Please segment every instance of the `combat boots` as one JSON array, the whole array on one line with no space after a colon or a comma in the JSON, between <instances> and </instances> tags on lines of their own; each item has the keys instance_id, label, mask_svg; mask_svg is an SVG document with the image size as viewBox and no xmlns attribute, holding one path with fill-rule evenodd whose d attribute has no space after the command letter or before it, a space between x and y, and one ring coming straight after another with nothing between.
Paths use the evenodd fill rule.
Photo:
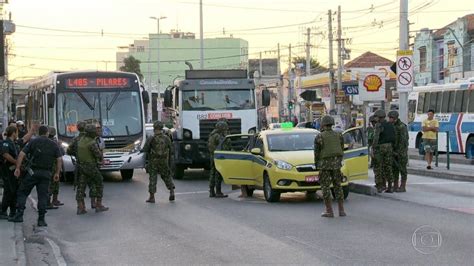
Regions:
<instances>
[{"instance_id":1,"label":"combat boots","mask_svg":"<svg viewBox=\"0 0 474 266\"><path fill-rule=\"evenodd\" d=\"M97 198L95 211L97 212L95 213L107 211L109 210L109 208L103 205L102 204L102 198Z\"/></svg>"},{"instance_id":2,"label":"combat boots","mask_svg":"<svg viewBox=\"0 0 474 266\"><path fill-rule=\"evenodd\" d=\"M392 182L388 182L388 187L385 192L386 193L393 193L393 191Z\"/></svg>"},{"instance_id":3,"label":"combat boots","mask_svg":"<svg viewBox=\"0 0 474 266\"><path fill-rule=\"evenodd\" d=\"M210 186L210 188L209 193L210 191L209 197L213 198L216 197L215 186Z\"/></svg>"},{"instance_id":4,"label":"combat boots","mask_svg":"<svg viewBox=\"0 0 474 266\"><path fill-rule=\"evenodd\" d=\"M175 196L174 189L171 189L170 192L169 201L174 201L175 200Z\"/></svg>"},{"instance_id":5,"label":"combat boots","mask_svg":"<svg viewBox=\"0 0 474 266\"><path fill-rule=\"evenodd\" d=\"M47 223L45 221L45 213L43 212L41 213L39 213L37 224L38 227L46 227L47 225Z\"/></svg>"},{"instance_id":6,"label":"combat boots","mask_svg":"<svg viewBox=\"0 0 474 266\"><path fill-rule=\"evenodd\" d=\"M406 180L402 180L401 183L401 184L399 188L396 192L406 192Z\"/></svg>"},{"instance_id":7,"label":"combat boots","mask_svg":"<svg viewBox=\"0 0 474 266\"><path fill-rule=\"evenodd\" d=\"M85 206L84 200L78 200L77 203L78 207L77 205L77 215L81 215L87 213Z\"/></svg>"},{"instance_id":8,"label":"combat boots","mask_svg":"<svg viewBox=\"0 0 474 266\"><path fill-rule=\"evenodd\" d=\"M53 198L52 203L54 206L62 206L65 204L63 203L62 202L58 200L58 196L57 194L53 194Z\"/></svg>"},{"instance_id":9,"label":"combat boots","mask_svg":"<svg viewBox=\"0 0 474 266\"><path fill-rule=\"evenodd\" d=\"M58 209L58 207L53 205L53 201L51 200L51 196L49 196L48 205L47 203L46 209Z\"/></svg>"},{"instance_id":10,"label":"combat boots","mask_svg":"<svg viewBox=\"0 0 474 266\"><path fill-rule=\"evenodd\" d=\"M393 192L398 192L399 188L399 180L395 180L394 183L393 188Z\"/></svg>"},{"instance_id":11,"label":"combat boots","mask_svg":"<svg viewBox=\"0 0 474 266\"><path fill-rule=\"evenodd\" d=\"M334 217L334 213L333 212L331 199L324 199L325 207L326 207L326 211L321 214L321 217L325 217L332 218Z\"/></svg>"},{"instance_id":12,"label":"combat boots","mask_svg":"<svg viewBox=\"0 0 474 266\"><path fill-rule=\"evenodd\" d=\"M148 203L155 203L155 200L154 193L149 193L149 198L145 201Z\"/></svg>"},{"instance_id":13,"label":"combat boots","mask_svg":"<svg viewBox=\"0 0 474 266\"><path fill-rule=\"evenodd\" d=\"M12 222L19 223L23 222L23 216L24 210L22 209L18 209L15 215L11 220Z\"/></svg>"},{"instance_id":14,"label":"combat boots","mask_svg":"<svg viewBox=\"0 0 474 266\"><path fill-rule=\"evenodd\" d=\"M342 217L346 216L346 214L344 210L343 201L344 200L338 200L338 204L339 216Z\"/></svg>"},{"instance_id":15,"label":"combat boots","mask_svg":"<svg viewBox=\"0 0 474 266\"><path fill-rule=\"evenodd\" d=\"M91 209L95 209L96 207L96 198L95 197L91 197Z\"/></svg>"},{"instance_id":16,"label":"combat boots","mask_svg":"<svg viewBox=\"0 0 474 266\"><path fill-rule=\"evenodd\" d=\"M221 181L217 181L216 184L216 192L215 197L218 198L225 198L229 196L227 195L222 193L221 190Z\"/></svg>"}]
</instances>

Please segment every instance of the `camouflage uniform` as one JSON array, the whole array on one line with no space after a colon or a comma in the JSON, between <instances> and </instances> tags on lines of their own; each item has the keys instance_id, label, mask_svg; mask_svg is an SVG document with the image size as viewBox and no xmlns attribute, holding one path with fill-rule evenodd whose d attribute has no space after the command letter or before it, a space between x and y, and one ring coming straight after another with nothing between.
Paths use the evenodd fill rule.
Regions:
<instances>
[{"instance_id":1,"label":"camouflage uniform","mask_svg":"<svg viewBox=\"0 0 474 266\"><path fill-rule=\"evenodd\" d=\"M228 127L226 123L220 120L217 124L213 134L210 135L208 142L208 147L210 155L210 172L209 181L210 193L210 197L227 197L227 195L222 194L221 189L222 178L220 174L216 170L214 162L214 153L216 149L219 144L226 136L228 131Z\"/></svg>"},{"instance_id":2,"label":"camouflage uniform","mask_svg":"<svg viewBox=\"0 0 474 266\"><path fill-rule=\"evenodd\" d=\"M58 200L60 181L55 181L54 178L54 173L56 169L56 161L54 161L52 169L52 173L51 180L49 188L49 196L48 209L56 209L57 206L61 206L64 205L63 203ZM55 138L56 134L56 129L52 127L49 127L49 138L55 142L58 146L62 155L64 155L64 151L59 144L58 140Z\"/></svg>"},{"instance_id":3,"label":"camouflage uniform","mask_svg":"<svg viewBox=\"0 0 474 266\"><path fill-rule=\"evenodd\" d=\"M379 117L379 121L376 125L374 133L373 147L374 155L376 161L375 166L375 182L379 193L383 191L385 187L385 182L389 183L386 192L393 192L392 186L393 178L392 176L393 150L392 146L394 141L394 134L395 130L393 126L385 120L385 112L382 110L378 110L375 115Z\"/></svg>"},{"instance_id":4,"label":"camouflage uniform","mask_svg":"<svg viewBox=\"0 0 474 266\"><path fill-rule=\"evenodd\" d=\"M78 160L77 164L79 177L76 195L76 199L78 202L78 214L83 214L85 211L84 201L86 185L89 184L91 188L91 197L96 199L96 212L105 211L109 208L102 206L103 188L103 178L98 166L102 163L103 155L98 146L95 137L96 139L95 125L86 125L86 135L78 142L77 155Z\"/></svg>"},{"instance_id":5,"label":"camouflage uniform","mask_svg":"<svg viewBox=\"0 0 474 266\"><path fill-rule=\"evenodd\" d=\"M372 123L376 122L374 116L372 116L369 118L370 124L367 130L368 148L369 152L372 148L375 130L374 129L374 125L373 127ZM370 157L370 167L373 167L375 162L374 158L371 155Z\"/></svg>"},{"instance_id":6,"label":"camouflage uniform","mask_svg":"<svg viewBox=\"0 0 474 266\"><path fill-rule=\"evenodd\" d=\"M174 157L174 149L169 136L165 135L163 131L163 124L160 122L155 122L154 127L155 133L153 137L147 139L147 140L142 151L147 153L147 164L146 169L149 174L149 187L150 199L146 202L154 202L154 194L156 193L157 179L159 173L161 178L170 192L170 200L174 200L174 191L175 187L170 172L170 166L169 168L170 157Z\"/></svg>"},{"instance_id":7,"label":"camouflage uniform","mask_svg":"<svg viewBox=\"0 0 474 266\"><path fill-rule=\"evenodd\" d=\"M393 158L394 156L393 165L393 175L395 187L395 191L400 192L400 188L404 193L407 179L408 150L408 145L409 139L407 127L398 117L398 112L394 111L389 112L389 117L393 118L396 121L393 123L395 130L395 142L393 148ZM398 188L399 179L399 175L401 175L402 187Z\"/></svg>"},{"instance_id":8,"label":"camouflage uniform","mask_svg":"<svg viewBox=\"0 0 474 266\"><path fill-rule=\"evenodd\" d=\"M331 204L331 192L330 188L332 183L335 194L335 198L338 200L339 206L339 210L340 216L346 216L342 205L344 198L343 190L341 186L342 178L341 170L343 157L344 143L343 137L341 133L333 131L331 127L334 123L334 119L329 116L324 116L322 123L322 132L315 137L314 154L315 164L320 170L320 177L319 178L323 194L323 198L326 206L326 212L321 215L324 217L334 217Z\"/></svg>"}]
</instances>

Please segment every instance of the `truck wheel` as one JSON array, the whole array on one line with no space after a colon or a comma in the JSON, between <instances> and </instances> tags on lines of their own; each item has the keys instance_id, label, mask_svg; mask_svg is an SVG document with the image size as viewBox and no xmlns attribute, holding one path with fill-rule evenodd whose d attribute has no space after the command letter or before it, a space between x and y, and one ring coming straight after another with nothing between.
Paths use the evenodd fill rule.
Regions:
<instances>
[{"instance_id":1,"label":"truck wheel","mask_svg":"<svg viewBox=\"0 0 474 266\"><path fill-rule=\"evenodd\" d=\"M180 180L182 180L184 177L184 172L185 170L183 166L176 165L175 170L175 179Z\"/></svg>"},{"instance_id":2,"label":"truck wheel","mask_svg":"<svg viewBox=\"0 0 474 266\"><path fill-rule=\"evenodd\" d=\"M250 187L250 186L245 185L243 186L242 187L242 188L245 192L247 196L248 197L252 197L255 189Z\"/></svg>"},{"instance_id":3,"label":"truck wheel","mask_svg":"<svg viewBox=\"0 0 474 266\"><path fill-rule=\"evenodd\" d=\"M466 143L466 158L469 159L474 159L474 137L469 137Z\"/></svg>"},{"instance_id":4,"label":"truck wheel","mask_svg":"<svg viewBox=\"0 0 474 266\"><path fill-rule=\"evenodd\" d=\"M122 169L124 170L120 170L123 182L124 181L130 181L132 179L134 171L133 169Z\"/></svg>"},{"instance_id":5,"label":"truck wheel","mask_svg":"<svg viewBox=\"0 0 474 266\"><path fill-rule=\"evenodd\" d=\"M272 189L270 181L267 173L264 173L264 195L267 202L278 202L280 199L281 193Z\"/></svg>"}]
</instances>

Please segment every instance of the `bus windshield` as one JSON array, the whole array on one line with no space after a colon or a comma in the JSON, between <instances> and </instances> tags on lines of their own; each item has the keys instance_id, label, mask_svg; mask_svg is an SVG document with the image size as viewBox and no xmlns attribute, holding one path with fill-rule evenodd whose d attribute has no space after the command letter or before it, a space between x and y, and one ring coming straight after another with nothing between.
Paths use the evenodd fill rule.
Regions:
<instances>
[{"instance_id":1,"label":"bus windshield","mask_svg":"<svg viewBox=\"0 0 474 266\"><path fill-rule=\"evenodd\" d=\"M57 106L58 134L62 136L71 137L76 136L78 133L76 126L78 121L91 120L100 121L103 129L103 137L114 136L122 136L135 135L142 132L141 102L138 91L121 91L117 90L107 91L86 91L75 90L66 92L58 92L57 97Z\"/></svg>"},{"instance_id":2,"label":"bus windshield","mask_svg":"<svg viewBox=\"0 0 474 266\"><path fill-rule=\"evenodd\" d=\"M255 109L255 105L254 90L248 89L229 89L225 90L211 89L205 89L201 90L189 90L183 91L183 110L232 110Z\"/></svg>"}]
</instances>

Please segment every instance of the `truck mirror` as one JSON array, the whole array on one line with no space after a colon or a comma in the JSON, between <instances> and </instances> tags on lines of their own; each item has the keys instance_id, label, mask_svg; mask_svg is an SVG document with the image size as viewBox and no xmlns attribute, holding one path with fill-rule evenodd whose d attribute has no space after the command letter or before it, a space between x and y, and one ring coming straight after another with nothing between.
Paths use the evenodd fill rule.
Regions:
<instances>
[{"instance_id":1,"label":"truck mirror","mask_svg":"<svg viewBox=\"0 0 474 266\"><path fill-rule=\"evenodd\" d=\"M55 104L55 94L53 93L49 93L51 94L47 94L47 99L48 103L47 104L48 108L54 108Z\"/></svg>"},{"instance_id":2,"label":"truck mirror","mask_svg":"<svg viewBox=\"0 0 474 266\"><path fill-rule=\"evenodd\" d=\"M164 103L165 107L170 108L172 107L172 103L173 95L171 90L166 90L164 93Z\"/></svg>"},{"instance_id":3,"label":"truck mirror","mask_svg":"<svg viewBox=\"0 0 474 266\"><path fill-rule=\"evenodd\" d=\"M144 104L148 104L150 103L150 99L149 95L147 91L142 91L142 96L143 102Z\"/></svg>"},{"instance_id":4,"label":"truck mirror","mask_svg":"<svg viewBox=\"0 0 474 266\"><path fill-rule=\"evenodd\" d=\"M270 104L270 91L268 89L264 89L263 91L262 89L262 105L266 107L268 107Z\"/></svg>"}]
</instances>

